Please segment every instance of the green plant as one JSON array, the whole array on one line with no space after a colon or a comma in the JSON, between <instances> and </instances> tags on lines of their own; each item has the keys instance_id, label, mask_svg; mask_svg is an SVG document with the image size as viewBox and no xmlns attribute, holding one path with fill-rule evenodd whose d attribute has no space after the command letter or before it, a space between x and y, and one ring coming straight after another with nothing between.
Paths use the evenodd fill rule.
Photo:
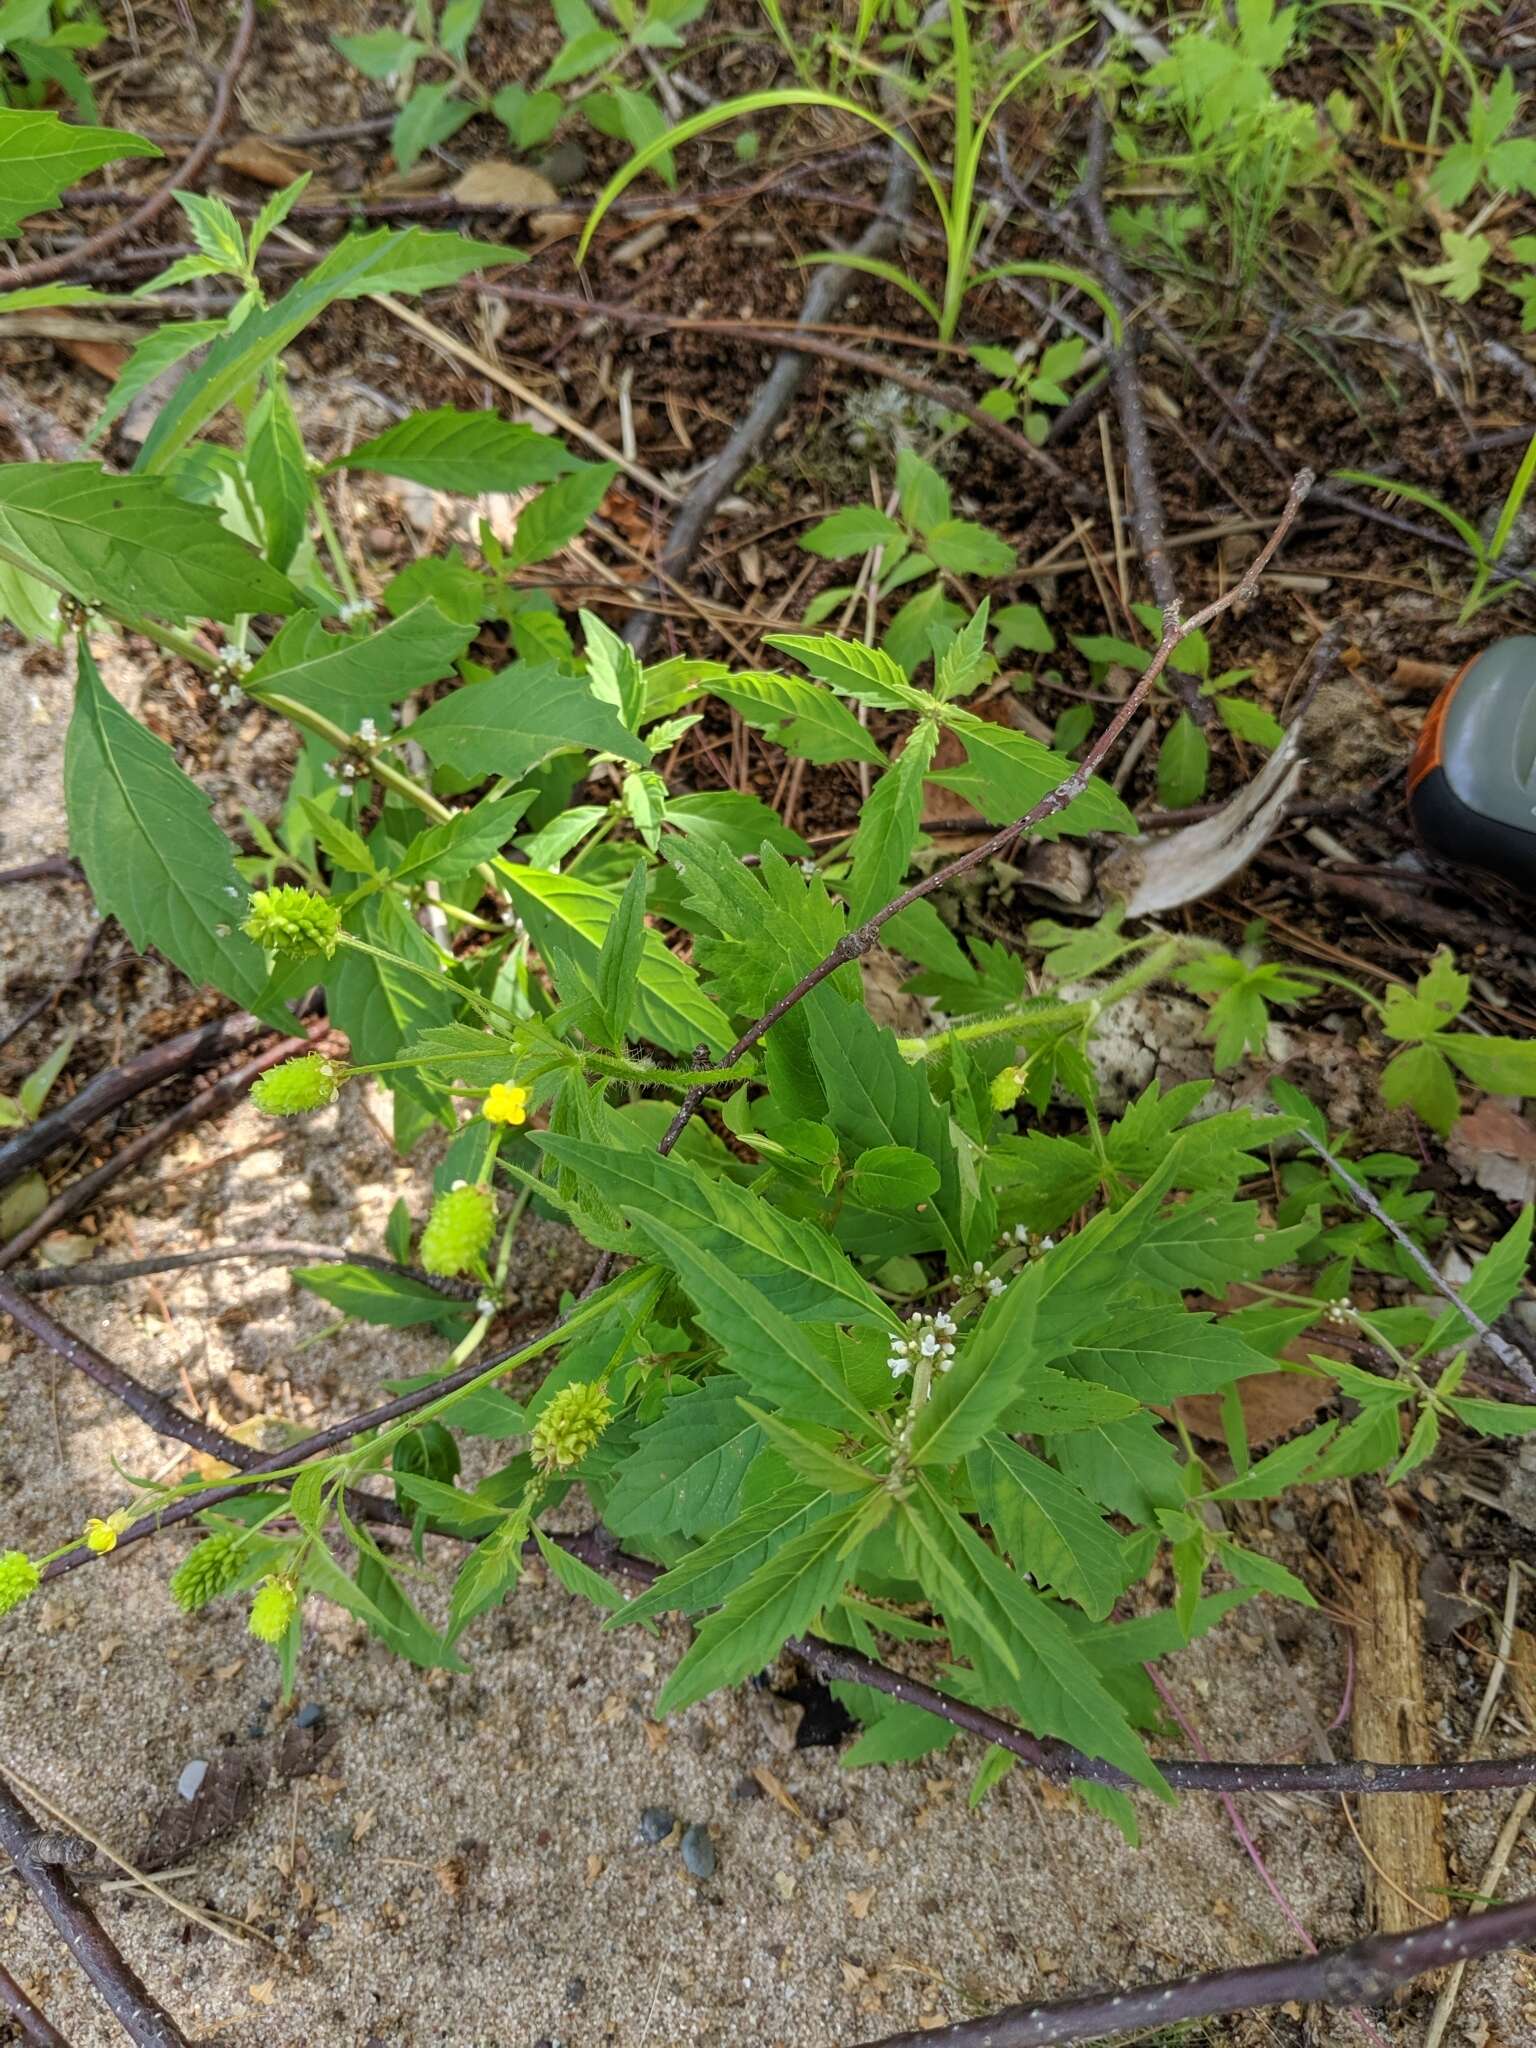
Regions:
<instances>
[{"instance_id":1,"label":"green plant","mask_svg":"<svg viewBox=\"0 0 1536 2048\"><path fill-rule=\"evenodd\" d=\"M1223 724L1239 739L1271 751L1284 739L1283 729L1264 706L1232 692L1254 672L1241 668L1211 673L1212 653L1207 635L1195 630L1181 639L1176 656L1182 673L1197 680L1199 697L1212 699ZM1196 804L1205 796L1211 751L1204 734L1187 709L1181 709L1160 745L1157 766L1158 795L1164 805L1174 809ZM1147 650L1114 634L1072 635L1072 645L1088 660L1096 682L1112 664L1141 675L1152 658ZM1132 604L1134 619L1156 640L1162 629L1162 617L1155 604Z\"/></svg>"},{"instance_id":2,"label":"green plant","mask_svg":"<svg viewBox=\"0 0 1536 2048\"><path fill-rule=\"evenodd\" d=\"M1368 472L1343 470L1334 473L1339 480L1389 492L1435 512L1456 534L1476 565L1472 581L1456 622L1462 625L1527 581L1520 576L1489 587L1503 565L1506 548L1536 476L1536 435L1532 436L1510 483L1490 533L1486 534L1458 511L1421 486Z\"/></svg>"},{"instance_id":3,"label":"green plant","mask_svg":"<svg viewBox=\"0 0 1536 2048\"><path fill-rule=\"evenodd\" d=\"M623 77L633 55L681 48L680 30L704 14L709 0L653 0L638 8L633 0L614 0L608 27L585 0L551 0L562 45L534 90L515 82L491 93L469 68L468 49L483 12L484 0L445 0L439 12L431 0L414 0L412 32L393 28L331 37L336 49L368 77L398 84L405 93L392 132L392 149L400 170L409 170L425 152L447 141L476 115L494 116L520 151L532 151L548 140L568 112L580 111L599 131L641 147L663 135L667 120L655 96ZM670 160L663 151L656 165L662 177L673 183ZM422 68L448 75L416 79ZM579 88L569 100L557 87Z\"/></svg>"},{"instance_id":4,"label":"green plant","mask_svg":"<svg viewBox=\"0 0 1536 2048\"><path fill-rule=\"evenodd\" d=\"M945 579L1005 577L1016 565L1015 551L995 533L976 522L954 516L949 487L938 471L909 448L897 450L895 515L873 504L844 507L820 521L803 535L803 547L832 561L878 552L879 567L869 586L873 606L931 575L934 580L905 599L880 642L910 676L967 623L970 610L945 595ZM858 597L858 586L837 585L822 591L806 610L805 625L814 625ZM974 688L987 677L979 673L969 687Z\"/></svg>"},{"instance_id":5,"label":"green plant","mask_svg":"<svg viewBox=\"0 0 1536 2048\"><path fill-rule=\"evenodd\" d=\"M511 1592L529 1552L623 1626L672 1608L702 1619L661 1700L676 1709L759 1668L807 1626L855 1649L913 1635L946 1648L948 1686L1167 1790L1140 1737L1158 1718L1143 1666L1260 1590L1310 1599L1239 1505L1311 1478L1419 1463L1443 1422L1513 1434L1534 1412L1461 1396L1466 1319L1400 1309L1354 1320L1388 1368L1297 1367L1360 1405L1255 1463L1244 1440L1240 1386L1339 1304L1268 1285L1327 1232L1316 1203L1277 1227L1266 1214L1271 1147L1303 1129L1302 1111L1199 1113L1207 1084L1147 1089L1115 1119L1101 1114L1091 1052L1103 1020L1144 986L1204 966L1223 1057L1252 1041L1267 1000L1297 1001L1314 987L1183 936L1041 930L1042 985L1003 947L964 946L927 899L903 901L931 784L960 792L986 820L1070 833L1132 829L1114 792L1035 740L965 708L992 673L986 606L929 631L930 688L887 650L828 634L770 635L784 672L679 658L647 666L595 615L569 623L525 579L582 528L611 474L486 413L418 413L321 464L311 460L282 376L282 352L329 303L366 290L416 291L510 259L512 251L412 229L351 236L270 305L253 277L252 246L208 205L190 209L202 251L244 286L123 477L91 463L0 465L0 550L22 618L56 604L78 671L65 768L72 842L102 910L186 971L279 1026L316 983L348 1056L304 1056L257 1086L269 1114L320 1113L365 1075L392 1091L397 1145L443 1133L428 1214L391 1213L384 1262L299 1269L296 1283L343 1314L428 1334L439 1362L387 1390L403 1402L310 1459L234 1477L201 1512L207 1535L172 1584L185 1609L239 1594L292 1687L308 1596L334 1601L417 1664L460 1670L469 1629ZM291 723L303 742L281 814L227 838L171 748L123 711L101 679L93 646L116 627L146 635L210 683L209 717L245 696ZM673 788L659 766L713 698L808 762L862 764L872 780L855 832L823 859L755 797ZM412 477L440 489L531 491L510 540L403 570L372 600L361 591L326 504L332 472ZM561 1324L510 1352L485 1356L527 1207L567 1218L608 1257ZM425 1564L376 1543L351 1489L371 1477L415 1527L463 1544L444 1628L430 1626L408 1593ZM614 1533L663 1569L633 1602L542 1524L579 1482ZM896 544L933 564L1003 544L950 514L932 469L909 459ZM872 1016L858 964L879 928L949 1015L902 1039ZM954 1732L927 1711L852 1684L861 1762L925 1754ZM52 1552L106 1551L197 1493L147 1481ZM1390 999L1386 1028L1473 1068L1440 970L1425 1015ZM1219 1393L1233 1478L1159 1423L1170 1402ZM1520 1285L1529 1215L1479 1265L1467 1298L1487 1317ZM1112 1610L1166 1554L1178 1589L1168 1611L1115 1621ZM0 1607L24 1604L43 1564L11 1551L0 1562ZM494 671L469 654L482 622L508 620L511 659ZM518 1446L466 1484L460 1438ZM1205 1306L1241 1281L1259 1303L1223 1316ZM1123 1794L1089 1787L1084 1796L1133 1829ZM54 127L40 131L59 152L100 146Z\"/></svg>"},{"instance_id":6,"label":"green plant","mask_svg":"<svg viewBox=\"0 0 1536 2048\"><path fill-rule=\"evenodd\" d=\"M8 0L0 10L0 107L40 108L54 88L66 95L83 122L96 120L94 93L75 53L96 49L109 32L88 0Z\"/></svg>"},{"instance_id":7,"label":"green plant","mask_svg":"<svg viewBox=\"0 0 1536 2048\"><path fill-rule=\"evenodd\" d=\"M1080 273L1051 263L1005 263L977 271L973 268L990 207L978 188L984 152L995 118L1016 92L1086 31L1080 29L1043 51L1007 49L996 59L1000 76L987 95L982 79L983 51L974 43L966 0L949 0L948 11L953 99L952 158L947 177L895 120L853 100L812 87L782 88L741 96L691 116L642 146L603 189L592 207L577 251L582 259L604 214L634 179L667 153L725 123L748 116L795 107L817 107L854 118L874 128L913 161L938 213L946 241L945 281L939 302L894 263L840 251L804 259L858 268L908 293L930 314L943 341L955 338L967 293L993 279L1010 276L1043 277L1069 283L1099 304L1118 339L1120 320L1097 283Z\"/></svg>"},{"instance_id":8,"label":"green plant","mask_svg":"<svg viewBox=\"0 0 1536 2048\"><path fill-rule=\"evenodd\" d=\"M1191 17L1180 22L1170 39L1167 57L1149 67L1114 130L1115 154L1140 174L1174 172L1181 186L1177 200L1114 208L1110 218L1116 234L1145 251L1158 243L1182 263L1200 235L1218 229L1226 243L1226 283L1245 291L1260 271L1271 225L1281 213L1335 173L1336 153L1332 139L1320 127L1314 106L1276 91L1274 76L1295 50L1303 9L1277 7L1274 0L1239 0L1234 10L1206 0ZM1167 136L1170 115L1178 125L1175 136Z\"/></svg>"}]
</instances>

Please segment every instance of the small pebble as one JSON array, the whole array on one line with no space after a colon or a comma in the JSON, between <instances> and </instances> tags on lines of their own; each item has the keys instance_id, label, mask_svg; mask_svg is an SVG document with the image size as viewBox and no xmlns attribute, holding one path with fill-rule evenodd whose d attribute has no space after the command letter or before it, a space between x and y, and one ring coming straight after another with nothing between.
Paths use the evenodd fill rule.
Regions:
<instances>
[{"instance_id":1,"label":"small pebble","mask_svg":"<svg viewBox=\"0 0 1536 2048\"><path fill-rule=\"evenodd\" d=\"M654 1846L665 1840L675 1827L675 1816L668 1810L661 1807L647 1807L641 1814L639 1825L639 1837L646 1845Z\"/></svg>"},{"instance_id":2,"label":"small pebble","mask_svg":"<svg viewBox=\"0 0 1536 2048\"><path fill-rule=\"evenodd\" d=\"M748 1773L738 1778L732 1786L730 1796L733 1801L740 1803L759 1799L764 1796L762 1785L755 1775Z\"/></svg>"},{"instance_id":3,"label":"small pebble","mask_svg":"<svg viewBox=\"0 0 1536 2048\"><path fill-rule=\"evenodd\" d=\"M310 1702L301 1707L295 1717L295 1725L302 1730L318 1725L324 1720L325 1709L320 1703Z\"/></svg>"},{"instance_id":4,"label":"small pebble","mask_svg":"<svg viewBox=\"0 0 1536 2048\"><path fill-rule=\"evenodd\" d=\"M190 1801L194 1799L204 1780L208 1769L207 1761L199 1759L189 1762L184 1768L177 1781L177 1791L184 1800Z\"/></svg>"},{"instance_id":5,"label":"small pebble","mask_svg":"<svg viewBox=\"0 0 1536 2048\"><path fill-rule=\"evenodd\" d=\"M565 1989L565 1997L567 2005L573 2007L581 2005L587 1996L587 1984L585 1979L578 1975L568 1980Z\"/></svg>"},{"instance_id":6,"label":"small pebble","mask_svg":"<svg viewBox=\"0 0 1536 2048\"><path fill-rule=\"evenodd\" d=\"M711 1877L716 1869L717 1860L715 1848L705 1827L700 1824L693 1824L685 1830L680 1844L683 1863L691 1875L702 1880Z\"/></svg>"}]
</instances>

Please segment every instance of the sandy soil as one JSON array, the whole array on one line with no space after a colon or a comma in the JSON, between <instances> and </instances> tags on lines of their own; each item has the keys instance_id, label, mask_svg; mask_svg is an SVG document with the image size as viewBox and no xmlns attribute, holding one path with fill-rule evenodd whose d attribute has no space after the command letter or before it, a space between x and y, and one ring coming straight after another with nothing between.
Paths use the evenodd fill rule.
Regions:
<instances>
[{"instance_id":1,"label":"sandy soil","mask_svg":"<svg viewBox=\"0 0 1536 2048\"><path fill-rule=\"evenodd\" d=\"M135 1891L104 1895L105 1925L192 2036L238 2048L387 2048L781 2043L818 2048L1069 1990L1280 1956L1298 1942L1214 1800L1143 1810L1145 1846L1132 1852L1105 1823L1016 1773L974 1813L965 1801L975 1744L915 1767L845 1774L834 1750L793 1747L798 1711L760 1690L719 1698L659 1727L650 1708L684 1630L612 1635L534 1568L514 1598L470 1635L471 1675L422 1674L395 1662L349 1618L311 1601L298 1700L280 1708L274 1664L228 1604L191 1619L177 1613L164 1585L187 1540L179 1533L69 1577L0 1626L0 1754L77 1825L133 1859L188 1763L246 1743L260 1765L254 1808L236 1829L192 1854L172 1889L240 1924L236 1945ZM231 1266L46 1297L55 1314L153 1385L230 1425L255 1414L331 1418L376 1396L382 1380L434 1362L426 1336L342 1328L278 1268ZM279 1131L246 1108L188 1137L90 1219L98 1244L122 1256L287 1234L374 1245L397 1193L420 1205L431 1155L399 1163L358 1096ZM113 1470L174 1471L165 1446L26 1338L0 1336L0 1543L42 1548L124 1497ZM1212 1754L1302 1755L1343 1698L1344 1666L1331 1622L1271 1607L1275 1638L1248 1612L1172 1664L1169 1683ZM1360 1855L1336 1805L1248 1798L1243 1814L1290 1909L1321 1944L1362 1933ZM70 692L50 663L5 656L0 694L12 706L13 770L0 848L5 863L64 848L59 769ZM14 1876L0 1875L0 1954L78 2048L119 2039ZM45 973L66 973L92 927L84 890L50 882L0 891L0 951L12 1009ZM1534 2038L1536 1975L1508 1957L1472 1973L1447 2040L1498 2048ZM1224 2043L1339 2043L1363 2038L1350 2019L1296 2011L1213 2026L1182 2038ZM1509 1803L1498 1795L1461 1801L1447 1816L1461 1881L1475 1881ZM719 1861L706 1882L687 1875L674 1843L645 1847L636 1826L648 1805L709 1828ZM579 1249L548 1230L529 1237L523 1279L531 1308L581 1270ZM307 1776L270 1768L302 1707L319 1707L334 1745ZM175 978L155 967L125 976L124 1043ZM419 1593L440 1612L455 1557L430 1549ZM1422 2038L1424 1996L1379 2028L1401 2044ZM1504 1894L1536 1888L1536 1854L1519 1849ZM34 1030L19 1040L0 1087L47 1044ZM1476 1698L1482 1669L1451 1678Z\"/></svg>"}]
</instances>

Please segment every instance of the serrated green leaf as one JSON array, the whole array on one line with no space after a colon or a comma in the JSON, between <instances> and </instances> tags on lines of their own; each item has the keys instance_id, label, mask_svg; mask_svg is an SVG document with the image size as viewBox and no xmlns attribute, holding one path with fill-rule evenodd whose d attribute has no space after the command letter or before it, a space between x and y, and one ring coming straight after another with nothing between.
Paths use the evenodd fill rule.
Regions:
<instances>
[{"instance_id":1,"label":"serrated green leaf","mask_svg":"<svg viewBox=\"0 0 1536 2048\"><path fill-rule=\"evenodd\" d=\"M488 799L417 835L390 868L392 880L414 884L433 879L455 879L503 851L533 798L533 791L523 790L502 798Z\"/></svg>"},{"instance_id":2,"label":"serrated green leaf","mask_svg":"<svg viewBox=\"0 0 1536 2048\"><path fill-rule=\"evenodd\" d=\"M765 643L792 655L814 675L841 693L882 708L900 710L922 710L929 700L912 686L900 664L889 653L830 635L819 636L768 634Z\"/></svg>"},{"instance_id":3,"label":"serrated green leaf","mask_svg":"<svg viewBox=\"0 0 1536 2048\"><path fill-rule=\"evenodd\" d=\"M932 773L928 779L967 798L989 824L1000 825L1021 817L1075 772L1075 764L1021 731L982 719L954 705L945 711L945 723L966 749L965 765ZM1046 832L1137 831L1134 817L1110 787L1095 777L1075 800L1044 828Z\"/></svg>"},{"instance_id":4,"label":"serrated green leaf","mask_svg":"<svg viewBox=\"0 0 1536 2048\"><path fill-rule=\"evenodd\" d=\"M652 1148L628 1150L566 1136L536 1134L538 1148L585 1179L599 1181L613 1201L633 1212L640 1243L651 1241L651 1223L658 1221L729 1266L781 1314L800 1322L844 1322L894 1330L895 1319L836 1242L812 1222L787 1215L759 1195L724 1178L712 1178L674 1158L661 1158Z\"/></svg>"},{"instance_id":5,"label":"serrated green leaf","mask_svg":"<svg viewBox=\"0 0 1536 2048\"><path fill-rule=\"evenodd\" d=\"M925 721L915 729L860 811L858 828L851 844L851 870L846 888L851 918L858 924L896 896L912 857L921 824L924 777L938 745L938 726Z\"/></svg>"},{"instance_id":6,"label":"serrated green leaf","mask_svg":"<svg viewBox=\"0 0 1536 2048\"><path fill-rule=\"evenodd\" d=\"M580 877L526 866L508 866L501 871L501 883L515 902L537 948L549 958L564 954L576 961L590 982L605 933L618 903L614 893ZM701 1041L722 1052L733 1043L733 1035L721 1010L703 991L693 970L668 950L656 932L647 931L642 949L635 1017L640 1033L672 1052L691 1054Z\"/></svg>"},{"instance_id":7,"label":"serrated green leaf","mask_svg":"<svg viewBox=\"0 0 1536 2048\"><path fill-rule=\"evenodd\" d=\"M302 601L291 583L226 528L211 509L184 501L159 478L111 476L92 463L0 464L0 544L21 567L63 585L73 597L133 616L142 615L180 622L196 616L228 621L241 612L289 611Z\"/></svg>"},{"instance_id":8,"label":"serrated green leaf","mask_svg":"<svg viewBox=\"0 0 1536 2048\"><path fill-rule=\"evenodd\" d=\"M712 683L711 692L738 711L747 723L763 731L789 750L818 765L858 759L879 767L885 760L879 748L849 709L826 689L804 679L768 672L751 672L724 677Z\"/></svg>"},{"instance_id":9,"label":"serrated green leaf","mask_svg":"<svg viewBox=\"0 0 1536 2048\"><path fill-rule=\"evenodd\" d=\"M360 636L327 633L318 614L303 611L286 623L243 682L248 695L282 695L353 730L364 716L380 717L393 702L449 674L473 635L474 627L447 618L434 603L425 600L371 634Z\"/></svg>"},{"instance_id":10,"label":"serrated green leaf","mask_svg":"<svg viewBox=\"0 0 1536 2048\"><path fill-rule=\"evenodd\" d=\"M861 1441L872 1441L878 1432L875 1420L805 1327L781 1312L761 1290L707 1250L656 1217L624 1209L631 1221L639 1223L659 1254L688 1289L698 1319L722 1347L731 1366L751 1392L801 1419L851 1432Z\"/></svg>"},{"instance_id":11,"label":"serrated green leaf","mask_svg":"<svg viewBox=\"0 0 1536 2048\"><path fill-rule=\"evenodd\" d=\"M1119 1309L1112 1321L1086 1334L1070 1353L1070 1368L1088 1381L1111 1387L1148 1405L1169 1402L1180 1396L1218 1392L1238 1378L1272 1369L1269 1357L1246 1343L1221 1320L1176 1306Z\"/></svg>"},{"instance_id":12,"label":"serrated green leaf","mask_svg":"<svg viewBox=\"0 0 1536 2048\"><path fill-rule=\"evenodd\" d=\"M786 1639L811 1624L841 1589L849 1569L843 1548L862 1511L862 1503L830 1513L783 1545L705 1621L688 1653L670 1676L657 1703L658 1715L679 1711L721 1687L734 1684L773 1659Z\"/></svg>"},{"instance_id":13,"label":"serrated green leaf","mask_svg":"<svg viewBox=\"0 0 1536 2048\"><path fill-rule=\"evenodd\" d=\"M555 753L565 750L608 751L642 764L649 759L648 750L622 726L612 708L594 694L584 678L570 675L551 664L532 665L515 662L483 682L463 685L428 708L412 724L411 737L435 764L477 779L494 774L516 781Z\"/></svg>"},{"instance_id":14,"label":"serrated green leaf","mask_svg":"<svg viewBox=\"0 0 1536 2048\"><path fill-rule=\"evenodd\" d=\"M312 493L307 454L301 429L281 383L269 387L252 415L245 458L247 478L262 516L266 555L274 566L285 571L306 534Z\"/></svg>"},{"instance_id":15,"label":"serrated green leaf","mask_svg":"<svg viewBox=\"0 0 1536 2048\"><path fill-rule=\"evenodd\" d=\"M611 1626L669 1612L694 1613L723 1601L734 1587L746 1581L757 1567L834 1508L834 1498L796 1482L746 1507L724 1529L701 1544L639 1596Z\"/></svg>"},{"instance_id":16,"label":"serrated green leaf","mask_svg":"<svg viewBox=\"0 0 1536 2048\"><path fill-rule=\"evenodd\" d=\"M979 1513L1020 1572L1028 1573L1035 1583L1075 1602L1096 1620L1107 1615L1127 1583L1121 1538L1075 1484L1007 1438L996 1434L988 1436L966 1459Z\"/></svg>"},{"instance_id":17,"label":"serrated green leaf","mask_svg":"<svg viewBox=\"0 0 1536 2048\"><path fill-rule=\"evenodd\" d=\"M221 320L171 322L158 328L137 342L120 370L87 439L92 442L98 441L109 425L127 411L134 399L160 375L222 333L225 323Z\"/></svg>"},{"instance_id":18,"label":"serrated green leaf","mask_svg":"<svg viewBox=\"0 0 1536 2048\"><path fill-rule=\"evenodd\" d=\"M1460 1113L1460 1097L1455 1078L1443 1054L1431 1043L1411 1045L1396 1055L1382 1072L1379 1085L1383 1102L1390 1107L1410 1106L1441 1138L1449 1134Z\"/></svg>"},{"instance_id":19,"label":"serrated green leaf","mask_svg":"<svg viewBox=\"0 0 1536 2048\"><path fill-rule=\"evenodd\" d=\"M69 124L52 112L0 108L0 236L12 236L29 216L51 207L67 187L106 163L125 158L159 156L162 152L151 142L130 132Z\"/></svg>"},{"instance_id":20,"label":"serrated green leaf","mask_svg":"<svg viewBox=\"0 0 1536 2048\"><path fill-rule=\"evenodd\" d=\"M607 1034L606 1042L613 1050L622 1050L639 986L638 975L646 933L645 914L647 875L643 862L635 864L603 939L592 981Z\"/></svg>"},{"instance_id":21,"label":"serrated green leaf","mask_svg":"<svg viewBox=\"0 0 1536 2048\"><path fill-rule=\"evenodd\" d=\"M208 799L178 766L170 749L129 715L106 690L83 637L79 644L77 691L65 747L64 781L72 850L81 861L100 912L116 916L136 948L157 947L199 987L211 985L249 1007L259 1005L267 977L262 952L237 930L247 894L234 866L234 848L210 817Z\"/></svg>"},{"instance_id":22,"label":"serrated green leaf","mask_svg":"<svg viewBox=\"0 0 1536 2048\"><path fill-rule=\"evenodd\" d=\"M647 1542L674 1532L692 1539L708 1536L729 1523L738 1506L743 1477L762 1445L762 1429L742 1408L739 1397L743 1384L733 1375L723 1375L684 1395L670 1399L659 1420L640 1433L633 1451L622 1463L602 1508L604 1523L624 1541Z\"/></svg>"},{"instance_id":23,"label":"serrated green leaf","mask_svg":"<svg viewBox=\"0 0 1536 2048\"><path fill-rule=\"evenodd\" d=\"M366 1323L401 1328L439 1321L459 1306L442 1293L408 1277L348 1264L326 1264L292 1269L291 1276L296 1283L344 1313Z\"/></svg>"},{"instance_id":24,"label":"serrated green leaf","mask_svg":"<svg viewBox=\"0 0 1536 2048\"><path fill-rule=\"evenodd\" d=\"M163 469L180 449L239 393L330 304L340 300L380 293L415 293L456 282L471 272L522 260L518 252L451 234L417 228L383 229L344 237L311 271L270 307L256 312L216 341L203 364L171 394L142 450L135 468L147 472Z\"/></svg>"},{"instance_id":25,"label":"serrated green leaf","mask_svg":"<svg viewBox=\"0 0 1536 2048\"><path fill-rule=\"evenodd\" d=\"M330 468L365 471L409 479L433 489L468 497L488 492L514 492L551 481L580 467L558 439L491 413L443 408L411 415L332 462Z\"/></svg>"},{"instance_id":26,"label":"serrated green leaf","mask_svg":"<svg viewBox=\"0 0 1536 2048\"><path fill-rule=\"evenodd\" d=\"M903 540L903 528L875 505L857 505L840 509L810 528L802 537L801 544L808 551L828 559L842 559Z\"/></svg>"},{"instance_id":27,"label":"serrated green leaf","mask_svg":"<svg viewBox=\"0 0 1536 2048\"><path fill-rule=\"evenodd\" d=\"M616 472L615 464L585 464L548 486L519 511L509 556L510 567L525 567L548 560L577 536L599 509Z\"/></svg>"}]
</instances>

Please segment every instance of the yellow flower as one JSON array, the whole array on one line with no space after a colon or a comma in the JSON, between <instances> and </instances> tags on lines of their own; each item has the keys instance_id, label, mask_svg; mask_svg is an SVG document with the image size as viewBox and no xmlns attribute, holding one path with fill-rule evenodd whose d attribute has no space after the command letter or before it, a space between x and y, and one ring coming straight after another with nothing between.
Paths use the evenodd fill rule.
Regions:
<instances>
[{"instance_id":1,"label":"yellow flower","mask_svg":"<svg viewBox=\"0 0 1536 2048\"><path fill-rule=\"evenodd\" d=\"M117 1547L119 1529L126 1525L126 1518L119 1512L106 1519L92 1517L87 1520L84 1531L84 1541L87 1549L96 1554L108 1554Z\"/></svg>"},{"instance_id":2,"label":"yellow flower","mask_svg":"<svg viewBox=\"0 0 1536 2048\"><path fill-rule=\"evenodd\" d=\"M492 1086L485 1100L483 1114L488 1122L517 1126L526 1122L531 1092L528 1088L505 1082L498 1082Z\"/></svg>"}]
</instances>

